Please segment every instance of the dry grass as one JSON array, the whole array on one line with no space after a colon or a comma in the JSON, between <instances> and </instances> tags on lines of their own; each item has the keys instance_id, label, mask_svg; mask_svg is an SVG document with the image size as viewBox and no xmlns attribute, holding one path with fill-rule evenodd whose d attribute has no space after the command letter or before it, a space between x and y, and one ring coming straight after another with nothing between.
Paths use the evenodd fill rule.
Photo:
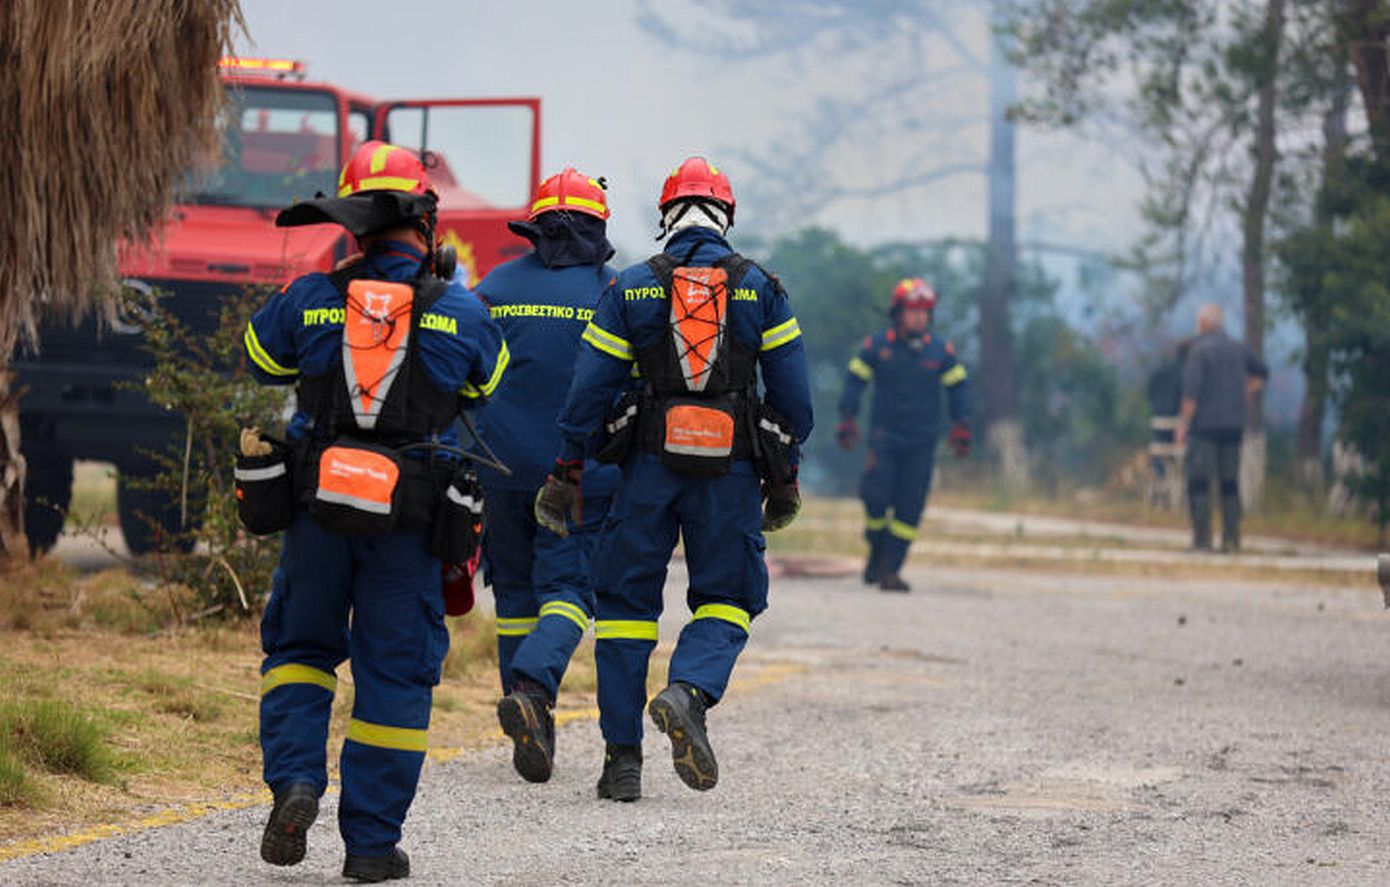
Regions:
<instances>
[{"instance_id":1,"label":"dry grass","mask_svg":"<svg viewBox=\"0 0 1390 887\"><path fill-rule=\"evenodd\" d=\"M82 577L53 563L41 562L0 577L0 686L6 687L6 705L45 708L59 702L90 719L101 739L94 744L108 755L109 769L80 776L48 770L11 746L0 728L0 843L128 819L137 810L224 800L261 789L258 737L259 637L254 623L168 628L170 608L157 598L134 602L131 593L148 593L140 581L118 570ZM498 690L494 622L488 613L477 612L448 620L453 642L437 692L429 739L432 749L472 748L503 741L494 716ZM559 711L582 714L593 709L596 683L591 639L578 649L562 687ZM338 669L339 685L330 732L331 748L341 742L355 695L349 667ZM652 659L652 687L664 684L668 645Z\"/></svg>"}]
</instances>

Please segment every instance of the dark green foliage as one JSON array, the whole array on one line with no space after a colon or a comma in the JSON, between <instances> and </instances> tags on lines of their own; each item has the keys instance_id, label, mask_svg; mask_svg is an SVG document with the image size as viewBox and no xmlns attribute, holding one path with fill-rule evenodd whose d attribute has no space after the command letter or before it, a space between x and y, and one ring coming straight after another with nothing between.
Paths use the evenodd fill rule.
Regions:
<instances>
[{"instance_id":1,"label":"dark green foliage","mask_svg":"<svg viewBox=\"0 0 1390 887\"><path fill-rule=\"evenodd\" d=\"M242 339L250 314L270 294L267 287L224 305L215 335L194 335L156 298L146 330L146 346L157 362L145 388L151 400L183 415L187 423L184 447L153 455L160 469L156 478L145 486L175 502L186 517L182 538L174 541L193 551L187 555L159 558L158 563L165 584L188 587L200 612L248 613L267 595L279 548L279 536L257 537L245 533L238 518L232 471L241 427L254 426L274 434L286 416L289 388L259 386L246 369Z\"/></svg>"},{"instance_id":2,"label":"dark green foliage","mask_svg":"<svg viewBox=\"0 0 1390 887\"><path fill-rule=\"evenodd\" d=\"M846 366L866 336L888 326L887 308L892 287L905 276L923 276L939 294L933 334L952 340L972 377L979 377L976 303L983 276L983 247L978 243L946 242L925 246L894 244L865 250L846 243L831 231L812 227L773 242L765 263L778 274L788 291L805 337L816 416L816 429L804 449L803 476L808 486L828 495L853 495L864 460L863 448L847 454L836 446L837 405L846 377ZM1096 482L1125 449L1143 441L1145 415L1137 392L1123 391L1115 367L1085 335L1068 327L1052 306L1055 285L1035 265L1020 268L1014 342L1021 388L1020 408L1027 445L1040 456L1042 478L1052 486L1064 479ZM858 417L863 428L867 422L868 396Z\"/></svg>"}]
</instances>

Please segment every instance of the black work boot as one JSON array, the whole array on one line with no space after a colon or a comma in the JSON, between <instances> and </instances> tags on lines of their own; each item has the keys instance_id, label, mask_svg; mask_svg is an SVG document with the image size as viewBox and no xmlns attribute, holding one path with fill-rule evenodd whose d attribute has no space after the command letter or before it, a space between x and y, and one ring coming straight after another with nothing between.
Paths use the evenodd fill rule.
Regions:
<instances>
[{"instance_id":1,"label":"black work boot","mask_svg":"<svg viewBox=\"0 0 1390 887\"><path fill-rule=\"evenodd\" d=\"M873 585L878 583L880 576L881 568L880 564L881 558L880 546L876 544L871 543L870 551L868 556L863 574L863 582L867 585Z\"/></svg>"},{"instance_id":2,"label":"black work boot","mask_svg":"<svg viewBox=\"0 0 1390 887\"><path fill-rule=\"evenodd\" d=\"M888 592L900 592L905 593L910 591L910 585L904 581L897 572L884 573L879 580L879 586L881 591Z\"/></svg>"},{"instance_id":3,"label":"black work boot","mask_svg":"<svg viewBox=\"0 0 1390 887\"><path fill-rule=\"evenodd\" d=\"M677 682L669 685L649 703L648 710L654 723L671 740L673 762L677 775L692 789L704 791L714 787L718 780L718 766L707 736L705 721L706 704L701 691L692 685Z\"/></svg>"},{"instance_id":4,"label":"black work boot","mask_svg":"<svg viewBox=\"0 0 1390 887\"><path fill-rule=\"evenodd\" d=\"M1240 532L1241 504L1238 493L1234 495L1223 494L1221 503L1222 523L1222 538L1221 551L1228 553L1239 553L1241 546Z\"/></svg>"},{"instance_id":5,"label":"black work boot","mask_svg":"<svg viewBox=\"0 0 1390 887\"><path fill-rule=\"evenodd\" d=\"M385 856L360 856L348 855L345 860L343 871L343 877L361 882L375 883L389 880L409 878L410 866L408 855L398 847Z\"/></svg>"},{"instance_id":6,"label":"black work boot","mask_svg":"<svg viewBox=\"0 0 1390 887\"><path fill-rule=\"evenodd\" d=\"M268 863L280 866L292 866L302 861L306 853L306 836L309 828L317 817L319 806L319 792L313 785L306 783L295 783L276 795L271 813L264 830L260 850L261 858Z\"/></svg>"},{"instance_id":7,"label":"black work boot","mask_svg":"<svg viewBox=\"0 0 1390 887\"><path fill-rule=\"evenodd\" d=\"M529 782L540 783L548 781L552 773L554 750L554 719L548 694L544 688L528 679L517 680L514 690L498 702L497 713L501 727L514 743L513 764L518 773Z\"/></svg>"},{"instance_id":8,"label":"black work boot","mask_svg":"<svg viewBox=\"0 0 1390 887\"><path fill-rule=\"evenodd\" d=\"M604 769L596 787L598 798L626 802L638 800L641 795L642 750L640 745L617 745L609 743L606 747Z\"/></svg>"}]
</instances>

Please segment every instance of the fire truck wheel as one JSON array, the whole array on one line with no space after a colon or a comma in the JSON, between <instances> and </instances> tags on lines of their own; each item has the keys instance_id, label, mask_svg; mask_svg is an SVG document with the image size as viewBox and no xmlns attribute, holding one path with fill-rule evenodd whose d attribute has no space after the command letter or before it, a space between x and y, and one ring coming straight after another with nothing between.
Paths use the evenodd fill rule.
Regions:
<instances>
[{"instance_id":1,"label":"fire truck wheel","mask_svg":"<svg viewBox=\"0 0 1390 887\"><path fill-rule=\"evenodd\" d=\"M73 478L73 460L65 454L46 448L37 448L25 453L27 465L25 512L25 529L31 552L35 556L45 553L55 545L64 527L67 511L71 502Z\"/></svg>"}]
</instances>

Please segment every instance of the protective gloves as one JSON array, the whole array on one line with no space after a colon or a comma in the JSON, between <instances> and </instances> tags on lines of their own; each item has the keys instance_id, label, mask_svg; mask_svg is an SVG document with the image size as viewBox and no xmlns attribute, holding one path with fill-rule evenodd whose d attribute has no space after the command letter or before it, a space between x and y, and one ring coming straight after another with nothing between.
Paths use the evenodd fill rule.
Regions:
<instances>
[{"instance_id":1,"label":"protective gloves","mask_svg":"<svg viewBox=\"0 0 1390 887\"><path fill-rule=\"evenodd\" d=\"M842 420L836 431L837 444L844 450L854 450L860 441L861 437L855 418L849 417Z\"/></svg>"},{"instance_id":2,"label":"protective gloves","mask_svg":"<svg viewBox=\"0 0 1390 887\"><path fill-rule=\"evenodd\" d=\"M579 460L568 461L557 459L551 473L538 493L535 502L535 516L538 524L563 538L568 536L567 517L571 517L578 524L582 519L582 498L580 486L584 464Z\"/></svg>"},{"instance_id":3,"label":"protective gloves","mask_svg":"<svg viewBox=\"0 0 1390 887\"><path fill-rule=\"evenodd\" d=\"M968 425L959 422L952 425L948 441L953 450L956 457L961 458L968 456L971 447L972 435Z\"/></svg>"},{"instance_id":4,"label":"protective gloves","mask_svg":"<svg viewBox=\"0 0 1390 887\"><path fill-rule=\"evenodd\" d=\"M764 503L762 526L763 532L774 532L790 525L798 515L801 505L798 482L795 473L788 481L779 484L763 483L762 492Z\"/></svg>"}]
</instances>

